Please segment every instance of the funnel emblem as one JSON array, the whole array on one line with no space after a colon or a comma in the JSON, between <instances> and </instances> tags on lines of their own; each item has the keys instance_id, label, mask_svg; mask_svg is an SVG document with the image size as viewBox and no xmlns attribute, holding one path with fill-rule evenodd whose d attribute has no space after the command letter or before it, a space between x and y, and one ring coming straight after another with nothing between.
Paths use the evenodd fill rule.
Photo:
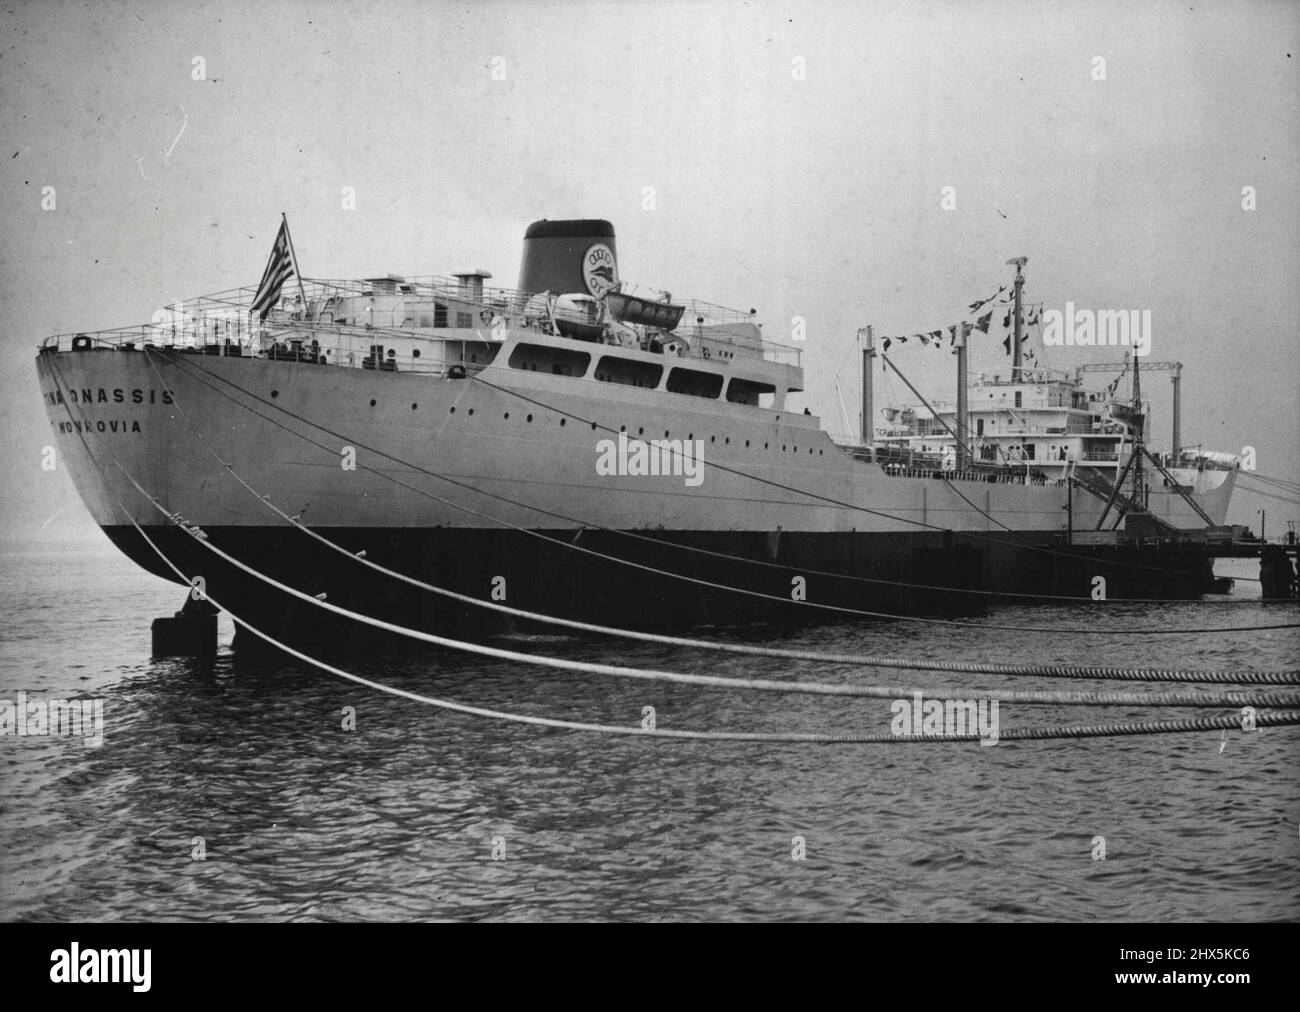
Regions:
<instances>
[{"instance_id":1,"label":"funnel emblem","mask_svg":"<svg viewBox=\"0 0 1300 1012\"><path fill-rule=\"evenodd\" d=\"M594 296L599 297L617 282L617 271L614 253L608 246L602 243L596 243L589 247L583 257L583 278L589 292Z\"/></svg>"}]
</instances>

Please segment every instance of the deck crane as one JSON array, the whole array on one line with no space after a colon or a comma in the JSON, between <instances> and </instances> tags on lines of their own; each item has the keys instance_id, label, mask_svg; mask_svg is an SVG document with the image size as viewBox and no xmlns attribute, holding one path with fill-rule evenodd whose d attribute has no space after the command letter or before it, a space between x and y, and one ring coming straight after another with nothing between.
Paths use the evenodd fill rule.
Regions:
<instances>
[{"instance_id":1,"label":"deck crane","mask_svg":"<svg viewBox=\"0 0 1300 1012\"><path fill-rule=\"evenodd\" d=\"M1181 447L1181 401L1180 390L1181 372L1184 365L1180 362L1149 362L1143 359L1139 367L1144 371L1172 371L1171 379L1173 398L1173 410L1171 459L1177 462ZM1120 363L1090 363L1076 366L1075 371L1077 376L1081 377L1083 373L1117 371L1127 367L1128 361Z\"/></svg>"},{"instance_id":2,"label":"deck crane","mask_svg":"<svg viewBox=\"0 0 1300 1012\"><path fill-rule=\"evenodd\" d=\"M1131 466L1134 470L1134 500L1144 505L1144 495L1141 490L1142 479L1140 469L1143 457L1149 459L1166 481L1192 508L1208 525L1212 524L1211 518L1175 479L1161 463L1142 443L1136 432L1134 454L1116 484L1116 492ZM1134 362L1135 373L1139 370L1170 371L1173 390L1172 452L1170 459L1176 466L1181 448L1181 405L1180 386L1182 362L1148 362L1140 360ZM1080 377L1087 372L1113 371L1125 368L1128 364L1127 360L1123 363L1088 363L1076 367L1076 375ZM1099 530L1115 498L1113 494L1098 524ZM1135 396L1140 398L1140 394L1135 374ZM1134 412L1140 412L1140 405L1134 404Z\"/></svg>"}]
</instances>

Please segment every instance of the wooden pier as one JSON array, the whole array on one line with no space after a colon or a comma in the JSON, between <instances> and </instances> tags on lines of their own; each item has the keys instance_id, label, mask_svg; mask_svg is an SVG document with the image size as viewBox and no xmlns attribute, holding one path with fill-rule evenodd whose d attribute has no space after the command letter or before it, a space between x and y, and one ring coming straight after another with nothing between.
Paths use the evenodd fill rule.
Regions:
<instances>
[{"instance_id":1,"label":"wooden pier","mask_svg":"<svg viewBox=\"0 0 1300 1012\"><path fill-rule=\"evenodd\" d=\"M1211 558L1259 558L1262 596L1266 600L1283 600L1300 598L1300 582L1296 576L1300 555L1300 540L1289 534L1279 541L1267 541L1253 534L1243 525L1209 526L1202 530L1182 530L1174 532L1138 529L1094 531L1073 531L1069 538L1069 544L1083 547L1118 546L1137 548L1198 548Z\"/></svg>"}]
</instances>

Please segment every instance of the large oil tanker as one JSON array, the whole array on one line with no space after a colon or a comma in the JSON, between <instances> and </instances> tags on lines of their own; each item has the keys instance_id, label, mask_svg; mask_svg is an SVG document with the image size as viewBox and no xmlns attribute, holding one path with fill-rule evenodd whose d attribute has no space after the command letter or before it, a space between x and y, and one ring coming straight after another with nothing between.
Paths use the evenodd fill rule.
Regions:
<instances>
[{"instance_id":1,"label":"large oil tanker","mask_svg":"<svg viewBox=\"0 0 1300 1012\"><path fill-rule=\"evenodd\" d=\"M987 384L1008 404L1004 427L975 434L969 407L877 429L868 402L861 442L833 441L816 417L787 403L804 386L799 348L765 340L754 311L731 311L630 285L619 277L615 230L604 220L564 220L529 225L516 289L492 288L481 268L443 277L382 276L352 282L297 279L285 225L260 285L204 297L157 314L148 326L54 336L41 344L36 366L59 453L92 517L125 554L152 573L179 579L135 529L137 523L181 571L290 641L320 643L341 625L207 551L200 538L279 581L348 608L419 628L465 632L496 628L503 615L420 591L362 565L287 524L271 503L350 553L470 597L537 612L627 628L844 619L859 613L976 612L1000 595L1092 601L1102 576L1107 598L1195 597L1211 587L1209 544L1225 520L1237 463L1228 455L1179 453L1157 459L1140 444L1140 417L1113 415L1079 392L1080 380L1019 367ZM1014 462L987 447L1011 439L1022 455ZM1024 459L1042 436L1043 452Z\"/></svg>"}]
</instances>

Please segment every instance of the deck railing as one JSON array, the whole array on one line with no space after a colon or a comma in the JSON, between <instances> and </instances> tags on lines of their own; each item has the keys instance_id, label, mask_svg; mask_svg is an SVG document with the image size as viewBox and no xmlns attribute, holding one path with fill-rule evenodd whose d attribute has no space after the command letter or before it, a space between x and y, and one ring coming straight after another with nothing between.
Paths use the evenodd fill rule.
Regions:
<instances>
[{"instance_id":1,"label":"deck railing","mask_svg":"<svg viewBox=\"0 0 1300 1012\"><path fill-rule=\"evenodd\" d=\"M245 355L261 355L272 345L316 341L323 347L342 349L345 337L352 344L383 343L383 339L463 342L473 339L450 331L475 331L480 339L502 340L507 328L530 329L555 336L567 323L595 327L604 322L597 307L568 304L551 296L465 284L452 278L426 277L406 279L377 279L372 282L304 279L301 292L292 281L264 320L253 320L248 312L257 291L253 285L172 304L154 313L151 323L54 335L41 342L41 348L63 350L84 346L102 348L150 345L188 349L235 348ZM800 349L756 338L752 314L692 301L675 331L659 335L659 345L681 337L679 353L686 358L709 359L720 345L733 356L799 365Z\"/></svg>"}]
</instances>

